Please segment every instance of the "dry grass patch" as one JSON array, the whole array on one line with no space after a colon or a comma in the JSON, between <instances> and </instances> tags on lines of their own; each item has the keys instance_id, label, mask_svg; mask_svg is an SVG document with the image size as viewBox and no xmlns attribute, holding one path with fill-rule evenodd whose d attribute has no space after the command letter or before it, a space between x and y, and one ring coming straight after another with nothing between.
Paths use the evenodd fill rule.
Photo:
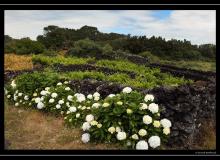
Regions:
<instances>
[{"instance_id":1,"label":"dry grass patch","mask_svg":"<svg viewBox=\"0 0 220 160\"><path fill-rule=\"evenodd\" d=\"M4 69L7 70L16 70L31 69L33 68L32 60L32 56L30 55L23 55L9 54L5 54L4 57Z\"/></svg>"},{"instance_id":2,"label":"dry grass patch","mask_svg":"<svg viewBox=\"0 0 220 160\"><path fill-rule=\"evenodd\" d=\"M119 147L115 145L109 144L85 144L81 142L81 133L82 135L81 129L75 129L69 128L64 125L63 117L58 117L40 112L36 110L30 109L17 108L12 106L5 106L5 138L10 144L7 149L45 149L43 150L52 149L56 149L81 150L101 149L99 150L106 149L119 149Z\"/></svg>"}]
</instances>

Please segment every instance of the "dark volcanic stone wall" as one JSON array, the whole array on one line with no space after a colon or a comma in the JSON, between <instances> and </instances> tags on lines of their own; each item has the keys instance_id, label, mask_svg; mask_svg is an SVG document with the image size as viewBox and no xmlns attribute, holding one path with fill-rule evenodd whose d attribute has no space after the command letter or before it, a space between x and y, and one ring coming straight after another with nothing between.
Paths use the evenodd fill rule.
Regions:
<instances>
[{"instance_id":1,"label":"dark volcanic stone wall","mask_svg":"<svg viewBox=\"0 0 220 160\"><path fill-rule=\"evenodd\" d=\"M181 148L190 148L191 143L196 136L199 127L203 121L208 119L212 119L215 124L216 98L216 84L215 80L208 82L196 82L191 85L183 85L179 87L171 88L159 87L161 88L155 88L151 90L146 90L142 93L150 93L154 95L156 99L156 101L163 110L161 113L161 117L166 117L171 120L173 124L170 139L168 144L172 147Z\"/></svg>"},{"instance_id":2,"label":"dark volcanic stone wall","mask_svg":"<svg viewBox=\"0 0 220 160\"><path fill-rule=\"evenodd\" d=\"M208 71L204 72L206 71L201 71L189 69L176 67L174 66L158 64L159 63L150 63L148 66L153 68L156 67L160 68L161 72L168 72L175 76L181 77L183 76L188 79L199 80L203 80L208 81L213 78L216 78L216 73L214 72Z\"/></svg>"}]
</instances>

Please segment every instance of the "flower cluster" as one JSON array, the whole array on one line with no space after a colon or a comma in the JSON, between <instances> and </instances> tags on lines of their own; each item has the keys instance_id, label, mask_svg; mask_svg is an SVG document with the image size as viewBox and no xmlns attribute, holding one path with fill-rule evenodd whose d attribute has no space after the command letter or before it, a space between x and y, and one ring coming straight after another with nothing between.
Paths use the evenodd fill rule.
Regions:
<instances>
[{"instance_id":1,"label":"flower cluster","mask_svg":"<svg viewBox=\"0 0 220 160\"><path fill-rule=\"evenodd\" d=\"M58 83L54 86L49 86L42 90L36 89L34 93L28 95L17 90L15 81L14 79L6 90L5 88L5 96L16 106L25 106L34 107L37 109L63 115L65 121L68 125L82 128L83 133L81 139L83 143L87 143L91 141L100 142L104 142L119 143L126 147L140 150L147 150L150 148L154 149L160 146L163 141L167 140L170 133L171 123L167 118L160 119L160 109L158 104L154 103L154 96L150 94L144 95L136 91L134 91L129 87L124 88L121 93L108 95L104 100L98 92L85 95L81 93L76 93L68 86L69 82L67 81Z\"/></svg>"}]
</instances>

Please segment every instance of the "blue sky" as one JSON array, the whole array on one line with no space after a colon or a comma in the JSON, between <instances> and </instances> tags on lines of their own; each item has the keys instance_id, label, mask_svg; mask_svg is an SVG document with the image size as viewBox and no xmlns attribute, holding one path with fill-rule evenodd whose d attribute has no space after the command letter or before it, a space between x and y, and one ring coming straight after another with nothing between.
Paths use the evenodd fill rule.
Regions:
<instances>
[{"instance_id":1,"label":"blue sky","mask_svg":"<svg viewBox=\"0 0 220 160\"><path fill-rule=\"evenodd\" d=\"M15 38L29 37L32 39L36 39L37 35L43 34L43 27L50 25L56 25L61 27L78 29L85 25L98 27L99 31L108 33L112 32L135 35L146 35L147 37L156 36L160 36L168 40L173 38L182 40L185 39L190 40L192 44L215 43L216 35L216 12L213 10L137 10L68 10L5 10L5 33Z\"/></svg>"},{"instance_id":2,"label":"blue sky","mask_svg":"<svg viewBox=\"0 0 220 160\"><path fill-rule=\"evenodd\" d=\"M155 10L152 14L155 18L162 19L164 19L169 18L169 17L172 12L171 10Z\"/></svg>"}]
</instances>

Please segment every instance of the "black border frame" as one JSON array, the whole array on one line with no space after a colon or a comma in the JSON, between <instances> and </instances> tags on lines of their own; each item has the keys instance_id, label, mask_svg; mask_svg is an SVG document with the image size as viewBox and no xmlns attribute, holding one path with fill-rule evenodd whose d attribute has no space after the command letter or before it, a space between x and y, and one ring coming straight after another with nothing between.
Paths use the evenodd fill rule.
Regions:
<instances>
[{"instance_id":1,"label":"black border frame","mask_svg":"<svg viewBox=\"0 0 220 160\"><path fill-rule=\"evenodd\" d=\"M127 155L131 156L134 155L138 155L157 156L159 153L159 156L176 155L180 156L181 155L190 156L194 155L195 156L209 156L218 155L219 153L218 149L217 136L219 132L218 121L218 117L216 116L216 150L150 150L146 151L126 150L119 150L121 151L115 150L5 150L4 147L4 107L1 107L1 113L3 113L0 118L3 118L0 125L0 128L3 134L0 134L1 137L0 142L0 154L7 155L57 155L61 154L70 155ZM163 10L167 9L174 10L216 10L216 46L217 44L217 15L218 11L217 10L218 6L214 5L156 5L68 5L62 5L58 4L54 5L31 5L2 5L0 11L2 16L1 16L3 24L3 35L4 33L4 10ZM4 44L2 42L2 53L4 53ZM3 98L4 91L2 86L2 92L0 93ZM3 60L2 64L4 64L4 54L2 54L3 56L1 60ZM2 35L1 39L4 42L4 38ZM2 66L3 72L4 74L4 66ZM218 60L217 55L215 60ZM216 115L218 110L216 108ZM217 63L216 66L218 69ZM217 68L216 71L217 73ZM3 102L5 101L0 101Z\"/></svg>"}]
</instances>

